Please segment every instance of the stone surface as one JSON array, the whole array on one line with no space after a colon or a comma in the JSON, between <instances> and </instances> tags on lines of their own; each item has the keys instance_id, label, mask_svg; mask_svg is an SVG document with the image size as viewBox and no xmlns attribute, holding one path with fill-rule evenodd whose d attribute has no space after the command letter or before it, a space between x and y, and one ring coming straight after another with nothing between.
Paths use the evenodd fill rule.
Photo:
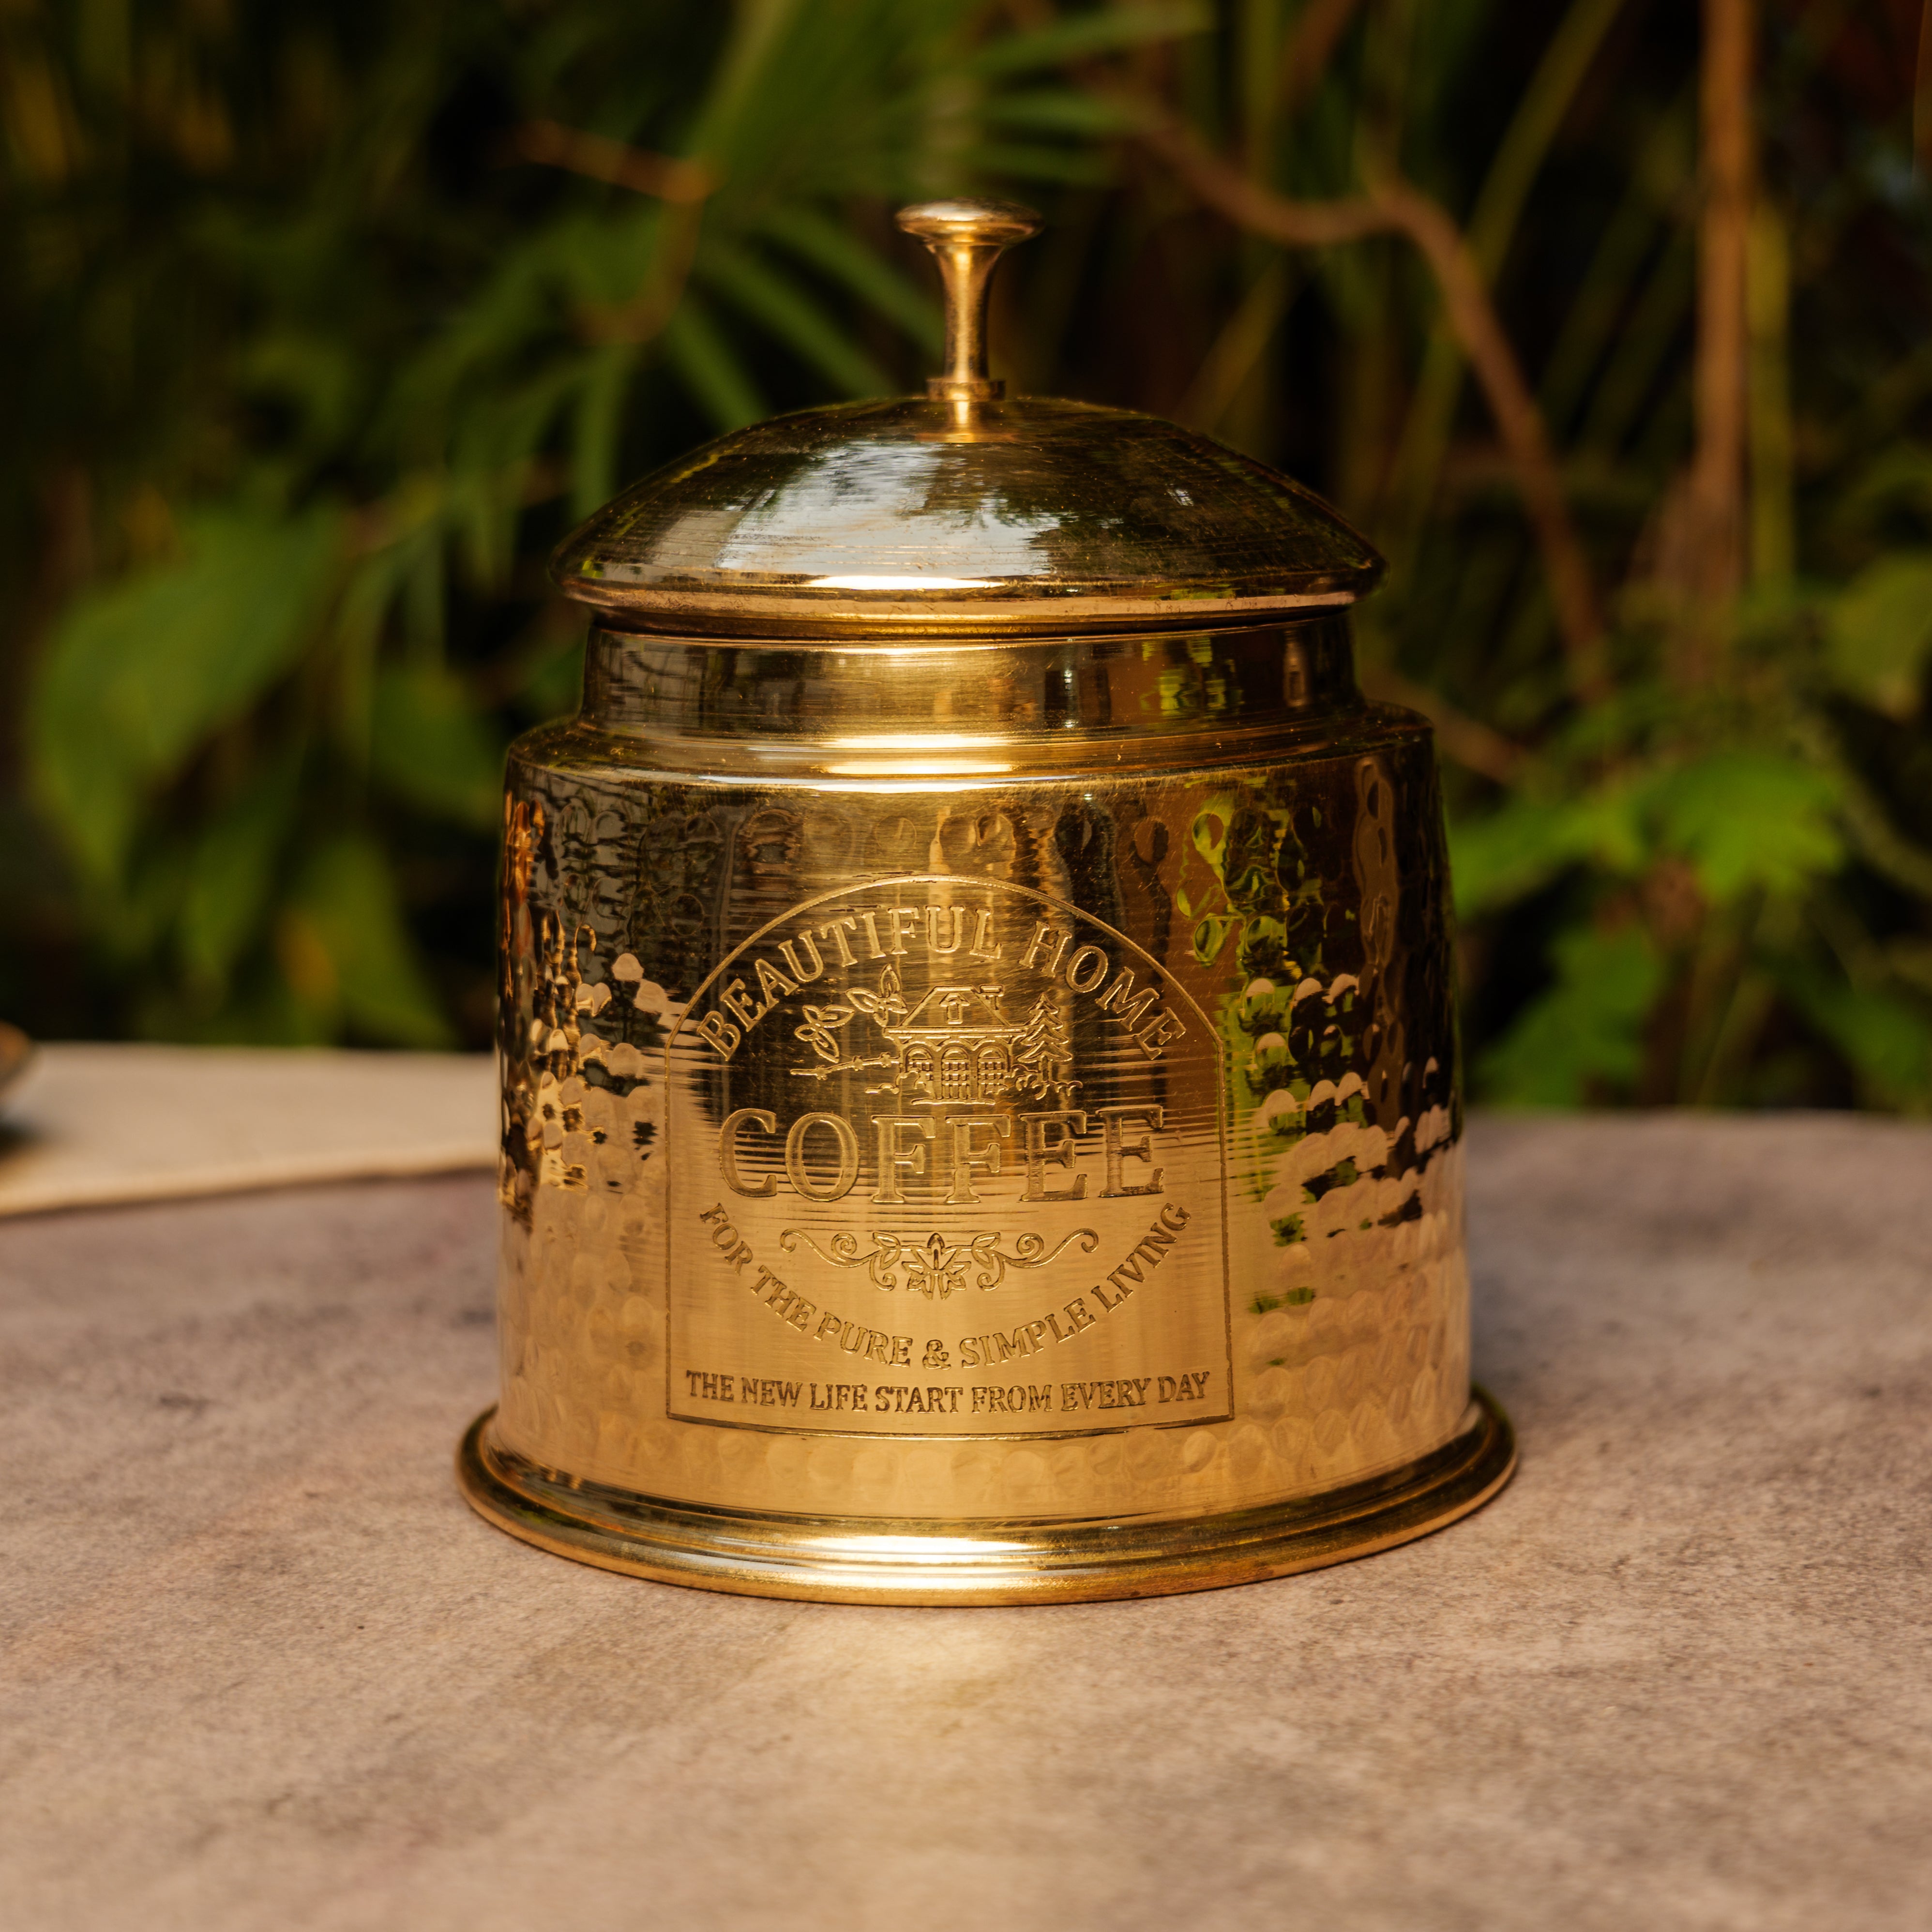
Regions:
<instances>
[{"instance_id":1,"label":"stone surface","mask_svg":"<svg viewBox=\"0 0 1932 1932\"><path fill-rule=\"evenodd\" d=\"M1525 1459L1515 1484L1480 1515L1420 1544L1334 1570L1187 1598L1024 1610L864 1610L706 1597L578 1568L500 1536L462 1507L448 1472L456 1435L492 1392L490 1191L478 1179L394 1182L26 1219L0 1228L0 1443L13 1493L0 1539L0 1890L9 1927L134 1928L633 1927L1466 1928L1894 1928L1924 1922L1932 1895L1932 1663L1924 1631L1932 1461L1932 1132L1880 1121L1819 1118L1479 1122L1470 1161L1479 1373L1516 1417Z\"/></svg>"}]
</instances>

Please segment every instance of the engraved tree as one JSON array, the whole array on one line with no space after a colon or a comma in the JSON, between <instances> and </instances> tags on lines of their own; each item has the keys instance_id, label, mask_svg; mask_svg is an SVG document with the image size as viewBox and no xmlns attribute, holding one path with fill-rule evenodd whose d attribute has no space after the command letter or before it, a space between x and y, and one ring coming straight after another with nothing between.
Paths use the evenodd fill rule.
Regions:
<instances>
[{"instance_id":1,"label":"engraved tree","mask_svg":"<svg viewBox=\"0 0 1932 1932\"><path fill-rule=\"evenodd\" d=\"M1046 1096L1050 1092L1058 1095L1061 1106L1067 1106L1080 1083L1072 1078L1073 1064L1072 1043L1052 991L1041 992L1012 1048L1016 1066L1015 1085L1019 1091Z\"/></svg>"}]
</instances>

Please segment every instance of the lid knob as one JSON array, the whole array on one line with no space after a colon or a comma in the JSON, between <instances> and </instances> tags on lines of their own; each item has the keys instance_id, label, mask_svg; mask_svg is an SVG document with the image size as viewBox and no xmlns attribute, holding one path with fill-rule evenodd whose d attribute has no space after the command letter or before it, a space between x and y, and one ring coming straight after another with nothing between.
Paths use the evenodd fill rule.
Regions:
<instances>
[{"instance_id":1,"label":"lid knob","mask_svg":"<svg viewBox=\"0 0 1932 1932\"><path fill-rule=\"evenodd\" d=\"M986 319L991 276L999 256L1006 248L1036 235L1044 224L1036 212L1018 204L989 200L944 200L914 205L898 212L898 226L922 239L938 262L946 301L946 374L928 379L928 396L952 403L956 416L965 417L975 404L1000 399L1005 385L988 376Z\"/></svg>"}]
</instances>

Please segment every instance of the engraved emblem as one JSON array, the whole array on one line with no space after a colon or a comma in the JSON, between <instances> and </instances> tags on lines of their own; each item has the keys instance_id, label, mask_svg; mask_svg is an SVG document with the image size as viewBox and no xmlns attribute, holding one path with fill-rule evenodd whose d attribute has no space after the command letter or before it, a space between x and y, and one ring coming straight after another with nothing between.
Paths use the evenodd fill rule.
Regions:
<instances>
[{"instance_id":1,"label":"engraved emblem","mask_svg":"<svg viewBox=\"0 0 1932 1932\"><path fill-rule=\"evenodd\" d=\"M996 984L938 986L926 992L915 1008L907 1006L898 971L888 964L875 989L856 986L847 991L845 1006L803 1006L804 1022L792 1030L823 1064L794 1067L794 1076L824 1080L838 1074L884 1071L885 1080L866 1090L919 1100L986 1102L1014 1094L1058 1094L1064 1106L1082 1083L1071 1078L1073 1048L1051 993L1041 992L1022 1022L1010 1023L1004 1010L1004 988ZM836 1034L856 1020L872 1022L886 1045L884 1051L845 1057Z\"/></svg>"},{"instance_id":2,"label":"engraved emblem","mask_svg":"<svg viewBox=\"0 0 1932 1932\"><path fill-rule=\"evenodd\" d=\"M1216 1029L1161 966L1120 934L1044 894L1000 880L949 875L886 880L803 903L742 941L697 990L667 1044L667 1402L674 1416L740 1426L876 1433L1023 1433L1199 1421L1226 1411L1228 1397L1221 1044ZM1102 1385L1196 1391L1165 1414L1074 1420L1080 1390ZM916 1403L889 1376L916 1366L930 1377Z\"/></svg>"}]
</instances>

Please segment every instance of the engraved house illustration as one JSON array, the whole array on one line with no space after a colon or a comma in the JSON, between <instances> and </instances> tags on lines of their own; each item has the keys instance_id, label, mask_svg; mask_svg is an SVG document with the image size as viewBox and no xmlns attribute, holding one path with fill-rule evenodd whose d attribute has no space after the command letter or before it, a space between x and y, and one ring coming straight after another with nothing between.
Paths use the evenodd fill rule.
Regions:
<instances>
[{"instance_id":1,"label":"engraved house illustration","mask_svg":"<svg viewBox=\"0 0 1932 1932\"><path fill-rule=\"evenodd\" d=\"M880 1028L898 1054L897 1077L908 1089L941 1102L992 1100L1002 1094L1013 1082L1013 1046L1023 1029L1006 1022L1000 1010L998 988L941 986L929 991L902 1022Z\"/></svg>"},{"instance_id":2,"label":"engraved house illustration","mask_svg":"<svg viewBox=\"0 0 1932 1932\"><path fill-rule=\"evenodd\" d=\"M1072 1046L1051 993L1042 993L1024 1024L1010 1024L1001 1011L1000 988L940 986L929 991L902 1021L880 1028L896 1054L894 1079L903 1090L934 1103L993 1102L1011 1090L1043 1096L1055 1092L1066 1105L1080 1083L1072 1079Z\"/></svg>"}]
</instances>

